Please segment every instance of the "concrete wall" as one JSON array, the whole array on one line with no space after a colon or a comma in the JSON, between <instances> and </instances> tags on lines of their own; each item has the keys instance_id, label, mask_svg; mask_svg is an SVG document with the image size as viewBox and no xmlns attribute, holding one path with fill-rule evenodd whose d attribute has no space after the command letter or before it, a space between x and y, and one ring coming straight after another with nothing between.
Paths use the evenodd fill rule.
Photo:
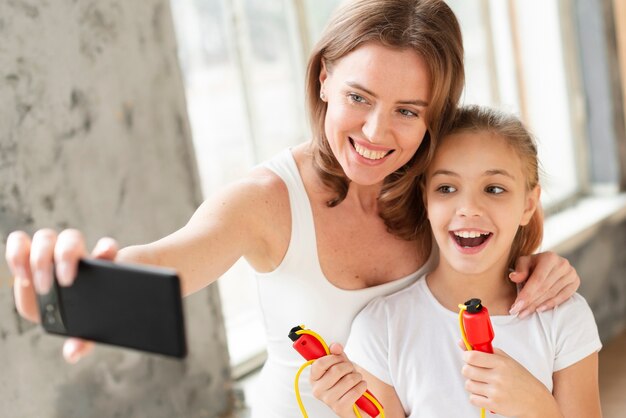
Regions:
<instances>
[{"instance_id":1,"label":"concrete wall","mask_svg":"<svg viewBox=\"0 0 626 418\"><path fill-rule=\"evenodd\" d=\"M589 239L576 248L563 254L577 270L581 280L581 286L579 291L586 299L592 308L598 327L601 339L605 344L626 328L626 220L622 218L615 220L607 219Z\"/></svg>"},{"instance_id":2,"label":"concrete wall","mask_svg":"<svg viewBox=\"0 0 626 418\"><path fill-rule=\"evenodd\" d=\"M0 252L4 254L6 235L15 228L31 232L46 225L54 228L77 227L85 232L90 248L98 236L112 235L123 245L146 242L162 236L182 226L200 202L201 195L188 124L169 7L167 0L126 1L122 0L9 0L0 2ZM98 347L95 354L73 366L61 361L61 338L46 335L38 328L19 319L14 310L7 266L0 262L0 415L10 417L140 417L218 417L230 407L230 383L227 351L217 288L213 287L185 300L190 356L183 362L116 348Z\"/></svg>"}]
</instances>

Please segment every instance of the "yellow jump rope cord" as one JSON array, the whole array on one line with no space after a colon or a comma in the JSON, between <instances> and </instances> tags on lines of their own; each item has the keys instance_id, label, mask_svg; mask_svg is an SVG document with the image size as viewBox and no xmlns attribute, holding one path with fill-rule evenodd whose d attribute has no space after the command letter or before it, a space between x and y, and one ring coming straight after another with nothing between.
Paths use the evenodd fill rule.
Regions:
<instances>
[{"instance_id":1,"label":"yellow jump rope cord","mask_svg":"<svg viewBox=\"0 0 626 418\"><path fill-rule=\"evenodd\" d=\"M464 326L463 325L463 313L467 308L467 306L463 304L459 304L458 307L460 308L459 315L459 324L463 341L467 351L472 351L473 349L471 345L469 344ZM481 418L485 418L485 409L481 408L480 412L481 416Z\"/></svg>"},{"instance_id":2,"label":"yellow jump rope cord","mask_svg":"<svg viewBox=\"0 0 626 418\"><path fill-rule=\"evenodd\" d=\"M306 362L301 366L296 374L294 386L296 397L299 407L304 418L308 418L307 414L302 401L299 389L299 377L304 369L312 364L316 360L311 360ZM312 336L318 340L322 345L327 355L331 353L323 338L313 331L304 329L295 332L299 335L307 334ZM380 414L380 418L385 418L383 407L378 401L367 393L362 394L375 405ZM357 418L362 418L361 414L360 414L356 405L353 405L353 410ZM303 324L300 328L304 328Z\"/></svg>"}]
</instances>

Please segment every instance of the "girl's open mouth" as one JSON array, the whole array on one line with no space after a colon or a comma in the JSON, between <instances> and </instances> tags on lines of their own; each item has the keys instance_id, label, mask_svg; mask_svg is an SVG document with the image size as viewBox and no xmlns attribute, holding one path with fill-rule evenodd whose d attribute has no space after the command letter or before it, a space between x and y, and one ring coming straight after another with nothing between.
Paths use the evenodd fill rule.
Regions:
<instances>
[{"instance_id":1,"label":"girl's open mouth","mask_svg":"<svg viewBox=\"0 0 626 418\"><path fill-rule=\"evenodd\" d=\"M478 252L484 248L493 235L492 233L479 231L450 231L449 233L459 249L464 253L472 254Z\"/></svg>"}]
</instances>

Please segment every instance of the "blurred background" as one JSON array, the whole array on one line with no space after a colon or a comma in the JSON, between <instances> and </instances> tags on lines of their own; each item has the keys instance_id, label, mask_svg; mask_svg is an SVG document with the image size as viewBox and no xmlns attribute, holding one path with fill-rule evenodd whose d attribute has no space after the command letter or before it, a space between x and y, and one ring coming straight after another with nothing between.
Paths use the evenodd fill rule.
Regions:
<instances>
[{"instance_id":1,"label":"blurred background","mask_svg":"<svg viewBox=\"0 0 626 418\"><path fill-rule=\"evenodd\" d=\"M156 239L182 226L204 198L281 150L309 139L304 103L304 77L307 55L339 0L91 0L63 2L0 1L0 252L10 231L74 227L84 231L91 247L99 236L114 236L123 246ZM543 171L543 202L547 217L543 250L555 251L571 260L582 280L580 291L593 309L604 346L601 353L600 378L605 418L626 416L626 241L626 0L448 0L461 22L464 38L467 79L463 102L494 106L520 115L538 138ZM64 365L60 357L61 340L20 319L14 309L8 268L0 262L0 410L8 417L80 417L84 416L149 417L247 417L245 394L254 389L255 375L265 360L263 324L257 309L255 284L241 261L214 285L184 300L191 356L183 362L104 346L75 366Z\"/></svg>"}]
</instances>

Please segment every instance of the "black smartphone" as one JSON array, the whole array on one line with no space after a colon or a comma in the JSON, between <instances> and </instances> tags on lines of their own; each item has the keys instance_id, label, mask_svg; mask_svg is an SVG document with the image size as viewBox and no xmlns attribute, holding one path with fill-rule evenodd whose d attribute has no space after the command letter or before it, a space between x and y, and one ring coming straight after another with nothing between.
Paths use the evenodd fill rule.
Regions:
<instances>
[{"instance_id":1,"label":"black smartphone","mask_svg":"<svg viewBox=\"0 0 626 418\"><path fill-rule=\"evenodd\" d=\"M75 282L69 287L59 286L55 275L52 288L46 295L37 295L42 325L47 332L60 335L77 337L98 342L181 358L186 357L187 351L180 283L175 271L161 268L114 263L107 261L92 259L82 259L79 263Z\"/></svg>"}]
</instances>

